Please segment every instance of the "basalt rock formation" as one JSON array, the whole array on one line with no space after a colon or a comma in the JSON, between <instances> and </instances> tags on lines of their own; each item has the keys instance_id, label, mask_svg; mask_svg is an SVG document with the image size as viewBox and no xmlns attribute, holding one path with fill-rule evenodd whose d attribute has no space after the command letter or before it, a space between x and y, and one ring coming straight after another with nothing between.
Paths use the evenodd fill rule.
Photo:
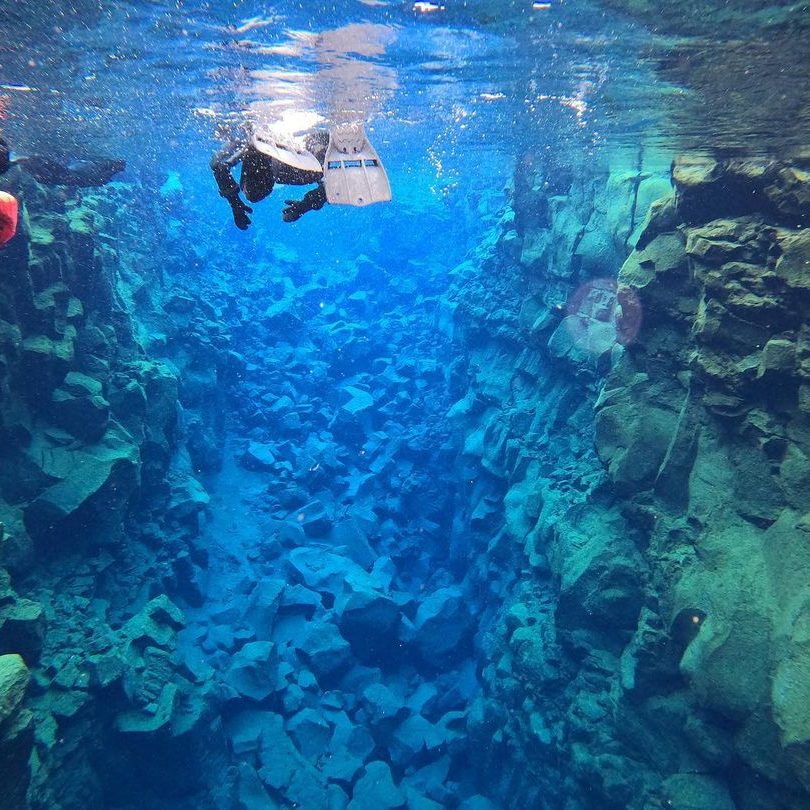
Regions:
<instances>
[{"instance_id":1,"label":"basalt rock formation","mask_svg":"<svg viewBox=\"0 0 810 810\"><path fill-rule=\"evenodd\" d=\"M560 353L558 339L532 340L531 318L511 323L507 340L485 339L483 350L504 369L501 393L489 399L488 428L470 427L493 439L478 452L483 468L501 482L506 519L499 544L490 541L487 560L497 551L519 570L507 610L488 638L485 695L473 711L481 737L498 743L485 760L507 806L631 808L802 807L807 801L805 758L808 727L803 693L808 652L801 631L806 604L808 478L806 333L809 255L806 234L810 177L800 167L768 163L698 161L677 160L671 173L675 191L654 203L614 286L599 283L602 308L581 307L561 319L572 324ZM536 280L527 264L514 267L501 288L486 273L459 293L477 331L489 316L470 300L505 301L503 290L528 289L544 297L556 284L551 272ZM483 390L476 382L466 400L481 401ZM612 307L595 330L588 319ZM499 241L501 249L515 239L508 231Z\"/></svg>"}]
</instances>

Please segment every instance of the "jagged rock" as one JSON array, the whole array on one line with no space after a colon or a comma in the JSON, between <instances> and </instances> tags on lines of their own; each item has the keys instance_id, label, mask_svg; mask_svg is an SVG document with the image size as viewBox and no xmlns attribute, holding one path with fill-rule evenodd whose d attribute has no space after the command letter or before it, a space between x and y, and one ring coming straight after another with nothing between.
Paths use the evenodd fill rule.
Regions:
<instances>
[{"instance_id":1,"label":"jagged rock","mask_svg":"<svg viewBox=\"0 0 810 810\"><path fill-rule=\"evenodd\" d=\"M40 655L45 629L45 617L41 604L25 599L18 598L6 604L0 598L0 654L16 652L21 654L30 664L36 662Z\"/></svg>"},{"instance_id":2,"label":"jagged rock","mask_svg":"<svg viewBox=\"0 0 810 810\"><path fill-rule=\"evenodd\" d=\"M700 617L696 611L685 611L686 631L681 631L681 635L690 634L684 638L672 638L663 628L660 618L647 608L642 608L636 632L632 641L622 652L620 666L621 684L623 689L635 698L646 697L657 694L668 688L675 688L680 685L678 666L679 660L685 648L698 632L699 622L695 624L693 619Z\"/></svg>"},{"instance_id":3,"label":"jagged rock","mask_svg":"<svg viewBox=\"0 0 810 810\"><path fill-rule=\"evenodd\" d=\"M805 167L787 164L781 165L776 164L763 174L764 186L764 195L781 217L790 223L805 227L810 221L810 174Z\"/></svg>"},{"instance_id":4,"label":"jagged rock","mask_svg":"<svg viewBox=\"0 0 810 810\"><path fill-rule=\"evenodd\" d=\"M402 790L394 784L390 768L384 761L374 761L366 764L364 774L355 785L352 799L348 806L349 810L398 810L406 806L406 797Z\"/></svg>"},{"instance_id":5,"label":"jagged rock","mask_svg":"<svg viewBox=\"0 0 810 810\"><path fill-rule=\"evenodd\" d=\"M399 642L400 607L393 599L378 588L373 578L357 570L344 578L342 591L338 596L335 603L338 627L351 646L354 653L365 663L372 663L388 659L396 649Z\"/></svg>"},{"instance_id":6,"label":"jagged rock","mask_svg":"<svg viewBox=\"0 0 810 810\"><path fill-rule=\"evenodd\" d=\"M167 516L178 521L196 520L199 513L205 509L210 502L210 497L200 482L190 475L176 475L171 485L170 500L166 510Z\"/></svg>"},{"instance_id":7,"label":"jagged rock","mask_svg":"<svg viewBox=\"0 0 810 810\"><path fill-rule=\"evenodd\" d=\"M466 652L472 627L471 617L464 607L465 601L461 590L455 587L439 589L426 597L419 606L413 622L412 642L426 663L432 666L443 666L462 657Z\"/></svg>"},{"instance_id":8,"label":"jagged rock","mask_svg":"<svg viewBox=\"0 0 810 810\"><path fill-rule=\"evenodd\" d=\"M317 810L329 810L331 800L340 801L341 791L334 786L329 786L323 776L308 762L300 754L284 731L283 720L280 716L270 714L262 736L262 748L260 752L261 767L259 771L260 777L268 787L282 795L288 803ZM338 790L337 794L333 793L332 788Z\"/></svg>"},{"instance_id":9,"label":"jagged rock","mask_svg":"<svg viewBox=\"0 0 810 810\"><path fill-rule=\"evenodd\" d=\"M284 590L279 613L285 616L298 616L309 622L323 606L322 600L319 594L300 585L287 585Z\"/></svg>"},{"instance_id":10,"label":"jagged rock","mask_svg":"<svg viewBox=\"0 0 810 810\"><path fill-rule=\"evenodd\" d=\"M150 644L167 649L173 645L177 631L185 626L185 621L182 611L167 598L164 594L152 600L135 616L130 619L123 627L122 634L128 643L134 643L139 646Z\"/></svg>"},{"instance_id":11,"label":"jagged rock","mask_svg":"<svg viewBox=\"0 0 810 810\"><path fill-rule=\"evenodd\" d=\"M442 810L443 805L425 796L412 788L403 780L402 786L407 797L407 805L410 810Z\"/></svg>"},{"instance_id":12,"label":"jagged rock","mask_svg":"<svg viewBox=\"0 0 810 810\"><path fill-rule=\"evenodd\" d=\"M138 483L138 452L131 440L120 428L112 424L97 445L81 449L55 445L45 437L37 437L28 452L39 468L55 482L23 508L26 529L37 539L49 538L71 518L82 518L101 534L112 522L120 524L120 511Z\"/></svg>"},{"instance_id":13,"label":"jagged rock","mask_svg":"<svg viewBox=\"0 0 810 810\"><path fill-rule=\"evenodd\" d=\"M691 302L681 300L687 293L686 287L689 282L689 266L683 238L679 233L661 233L651 238L631 254L621 267L618 278L619 289L630 288L640 294L643 310L642 316L646 324L646 319L661 312L683 317L687 312Z\"/></svg>"},{"instance_id":14,"label":"jagged rock","mask_svg":"<svg viewBox=\"0 0 810 810\"><path fill-rule=\"evenodd\" d=\"M778 277L784 280L791 289L802 291L810 289L810 247L810 230L805 229L795 233L789 232L779 238L780 255L776 262L775 271Z\"/></svg>"},{"instance_id":15,"label":"jagged rock","mask_svg":"<svg viewBox=\"0 0 810 810\"><path fill-rule=\"evenodd\" d=\"M615 323L601 321L577 315L572 315L564 318L549 339L547 344L549 353L554 357L567 360L575 365L587 367L592 364L604 353L611 350L617 343L617 331Z\"/></svg>"},{"instance_id":16,"label":"jagged rock","mask_svg":"<svg viewBox=\"0 0 810 810\"><path fill-rule=\"evenodd\" d=\"M757 378L791 375L794 371L796 364L796 343L786 338L773 338L767 342L763 348L757 372Z\"/></svg>"},{"instance_id":17,"label":"jagged rock","mask_svg":"<svg viewBox=\"0 0 810 810\"><path fill-rule=\"evenodd\" d=\"M328 540L338 549L345 548L348 555L352 560L363 568L367 568L373 564L377 555L369 543L367 535L355 519L351 518L335 523Z\"/></svg>"},{"instance_id":18,"label":"jagged rock","mask_svg":"<svg viewBox=\"0 0 810 810\"><path fill-rule=\"evenodd\" d=\"M456 797L451 797L452 791L446 789L450 771L451 761L449 755L444 755L435 761L418 769L407 778L407 787L403 779L403 787L412 789L435 798L442 806L446 806L445 798L455 802Z\"/></svg>"},{"instance_id":19,"label":"jagged rock","mask_svg":"<svg viewBox=\"0 0 810 810\"><path fill-rule=\"evenodd\" d=\"M262 747L260 753L261 766L260 775L263 782L273 789L282 792L289 784L296 769L306 764L305 762L284 730L284 718L277 714L267 712L265 725L262 734Z\"/></svg>"},{"instance_id":20,"label":"jagged rock","mask_svg":"<svg viewBox=\"0 0 810 810\"><path fill-rule=\"evenodd\" d=\"M409 711L403 698L388 687L381 683L373 683L365 689L362 696L363 702L369 717L371 727L381 726L388 729L392 728L407 715Z\"/></svg>"},{"instance_id":21,"label":"jagged rock","mask_svg":"<svg viewBox=\"0 0 810 810\"><path fill-rule=\"evenodd\" d=\"M605 513L583 513L582 507L573 507L557 525L554 544L548 555L552 568L560 576L560 592L556 612L557 625L567 628L598 628L613 634L636 627L643 596L642 586L645 574L645 566L630 538L626 536L624 523L617 514Z\"/></svg>"},{"instance_id":22,"label":"jagged rock","mask_svg":"<svg viewBox=\"0 0 810 810\"><path fill-rule=\"evenodd\" d=\"M172 683L166 683L155 701L151 704L147 710L132 710L120 713L116 719L116 727L122 734L145 735L152 735L162 729L169 728L180 698L178 686Z\"/></svg>"},{"instance_id":23,"label":"jagged rock","mask_svg":"<svg viewBox=\"0 0 810 810\"><path fill-rule=\"evenodd\" d=\"M109 421L109 404L101 395L76 395L60 387L52 393L52 408L54 423L65 429L78 438L90 443L97 441L103 436Z\"/></svg>"},{"instance_id":24,"label":"jagged rock","mask_svg":"<svg viewBox=\"0 0 810 810\"><path fill-rule=\"evenodd\" d=\"M317 759L326 751L332 735L332 728L322 715L313 709L304 709L288 719L285 725L287 733L294 742L299 752L306 758L312 761Z\"/></svg>"},{"instance_id":25,"label":"jagged rock","mask_svg":"<svg viewBox=\"0 0 810 810\"><path fill-rule=\"evenodd\" d=\"M368 392L354 386L344 386L341 390L341 409L349 415L353 417L357 417L373 408L374 404L374 399Z\"/></svg>"},{"instance_id":26,"label":"jagged rock","mask_svg":"<svg viewBox=\"0 0 810 810\"><path fill-rule=\"evenodd\" d=\"M687 223L703 222L725 216L732 216L748 214L755 209L756 201L750 198L750 189L745 188L745 183L726 173L723 165L709 158L686 156L675 160L672 170L672 178L677 194L677 210L679 218Z\"/></svg>"},{"instance_id":27,"label":"jagged rock","mask_svg":"<svg viewBox=\"0 0 810 810\"><path fill-rule=\"evenodd\" d=\"M376 747L376 743L367 725L354 725L349 722L338 721L330 745L330 751L337 753L345 752L359 760L361 764L368 759Z\"/></svg>"},{"instance_id":28,"label":"jagged rock","mask_svg":"<svg viewBox=\"0 0 810 810\"><path fill-rule=\"evenodd\" d=\"M710 776L699 774L684 773L671 776L663 782L660 792L667 804L675 810L733 810L736 806L728 790L718 781Z\"/></svg>"},{"instance_id":29,"label":"jagged rock","mask_svg":"<svg viewBox=\"0 0 810 810\"><path fill-rule=\"evenodd\" d=\"M329 753L321 759L320 771L331 782L335 782L348 789L353 785L363 767L363 760L343 750L338 750L333 753Z\"/></svg>"},{"instance_id":30,"label":"jagged rock","mask_svg":"<svg viewBox=\"0 0 810 810\"><path fill-rule=\"evenodd\" d=\"M28 669L20 656L15 654L0 655L0 764L0 793L3 797L3 805L11 810L25 810L28 806L26 792L30 779L28 764L32 751L34 736L34 726L32 712L21 707L30 677Z\"/></svg>"},{"instance_id":31,"label":"jagged rock","mask_svg":"<svg viewBox=\"0 0 810 810\"><path fill-rule=\"evenodd\" d=\"M20 709L30 678L29 672L21 656L14 654L0 655L0 727L5 726L15 715Z\"/></svg>"},{"instance_id":32,"label":"jagged rock","mask_svg":"<svg viewBox=\"0 0 810 810\"><path fill-rule=\"evenodd\" d=\"M315 500L307 504L295 513L294 517L298 522L308 537L325 537L333 526L333 518L326 504L319 500Z\"/></svg>"},{"instance_id":33,"label":"jagged rock","mask_svg":"<svg viewBox=\"0 0 810 810\"><path fill-rule=\"evenodd\" d=\"M284 688L285 682L279 677L278 658L275 646L271 641L255 641L247 644L233 656L230 666L224 677L224 683L236 694L258 702L263 701Z\"/></svg>"},{"instance_id":34,"label":"jagged rock","mask_svg":"<svg viewBox=\"0 0 810 810\"><path fill-rule=\"evenodd\" d=\"M606 387L596 405L595 426L596 449L620 492L630 492L640 490L654 482L677 435L678 411L684 404L684 392L663 384L653 385L645 374L636 374L629 379L617 380L621 387L611 388Z\"/></svg>"},{"instance_id":35,"label":"jagged rock","mask_svg":"<svg viewBox=\"0 0 810 810\"><path fill-rule=\"evenodd\" d=\"M122 677L126 667L126 662L121 655L114 653L104 655L88 656L86 660L87 673L90 685L95 688L103 689L111 685Z\"/></svg>"},{"instance_id":36,"label":"jagged rock","mask_svg":"<svg viewBox=\"0 0 810 810\"><path fill-rule=\"evenodd\" d=\"M509 641L509 645L514 657L513 666L515 673L524 678L530 683L548 685L561 677L560 664L560 655L553 642L553 638L543 622L527 626L519 627L514 630Z\"/></svg>"},{"instance_id":37,"label":"jagged rock","mask_svg":"<svg viewBox=\"0 0 810 810\"><path fill-rule=\"evenodd\" d=\"M281 807L275 800L271 799L264 787L260 778L254 767L244 761L240 761L238 767L239 780L236 801L236 810L256 810L256 808L266 808L266 810L276 810Z\"/></svg>"},{"instance_id":38,"label":"jagged rock","mask_svg":"<svg viewBox=\"0 0 810 810\"><path fill-rule=\"evenodd\" d=\"M241 756L252 753L256 753L260 750L264 729L270 713L251 709L239 712L226 719L224 727L232 749L236 755Z\"/></svg>"},{"instance_id":39,"label":"jagged rock","mask_svg":"<svg viewBox=\"0 0 810 810\"><path fill-rule=\"evenodd\" d=\"M427 753L439 750L441 746L445 744L445 737L441 730L424 718L418 715L409 716L395 729L389 746L393 761L401 767L406 768L421 760Z\"/></svg>"},{"instance_id":40,"label":"jagged rock","mask_svg":"<svg viewBox=\"0 0 810 810\"><path fill-rule=\"evenodd\" d=\"M302 655L320 681L329 681L335 678L349 667L352 658L350 645L342 636L336 626L326 621L318 621L310 624L304 637L296 643L296 648Z\"/></svg>"},{"instance_id":41,"label":"jagged rock","mask_svg":"<svg viewBox=\"0 0 810 810\"><path fill-rule=\"evenodd\" d=\"M368 579L368 575L364 572L359 570L351 561L332 553L317 548L307 547L300 547L292 550L289 554L289 561L292 578L301 580L304 585L312 590L337 596L343 589L344 581L350 574Z\"/></svg>"},{"instance_id":42,"label":"jagged rock","mask_svg":"<svg viewBox=\"0 0 810 810\"><path fill-rule=\"evenodd\" d=\"M281 605L286 584L283 580L275 579L262 579L256 585L250 595L244 614L244 622L253 629L258 640L270 640L274 622Z\"/></svg>"},{"instance_id":43,"label":"jagged rock","mask_svg":"<svg viewBox=\"0 0 810 810\"><path fill-rule=\"evenodd\" d=\"M251 441L241 457L242 466L249 470L258 471L269 471L273 469L276 463L276 459L270 446L253 441Z\"/></svg>"}]
</instances>

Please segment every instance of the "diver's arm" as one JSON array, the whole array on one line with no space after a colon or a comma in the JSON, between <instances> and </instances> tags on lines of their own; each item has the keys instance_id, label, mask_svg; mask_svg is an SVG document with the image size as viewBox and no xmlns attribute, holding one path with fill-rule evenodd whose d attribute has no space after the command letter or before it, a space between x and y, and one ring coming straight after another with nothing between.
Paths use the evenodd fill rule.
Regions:
<instances>
[{"instance_id":1,"label":"diver's arm","mask_svg":"<svg viewBox=\"0 0 810 810\"><path fill-rule=\"evenodd\" d=\"M313 189L306 193L301 201L285 200L286 206L282 212L282 217L285 222L292 222L297 220L305 213L312 210L319 210L325 205L327 201L325 189L322 183L319 183L317 188Z\"/></svg>"},{"instance_id":2,"label":"diver's arm","mask_svg":"<svg viewBox=\"0 0 810 810\"><path fill-rule=\"evenodd\" d=\"M213 173L221 196L228 200L231 207L234 222L239 229L246 230L251 222L248 215L253 210L243 202L239 195L241 189L231 175L231 169L242 160L247 148L247 144L233 141L214 155L210 164Z\"/></svg>"},{"instance_id":3,"label":"diver's arm","mask_svg":"<svg viewBox=\"0 0 810 810\"><path fill-rule=\"evenodd\" d=\"M231 175L231 169L242 160L246 149L246 144L238 141L232 141L215 154L210 163L211 168L218 186L220 195L228 200L238 195L240 190L239 186Z\"/></svg>"}]
</instances>

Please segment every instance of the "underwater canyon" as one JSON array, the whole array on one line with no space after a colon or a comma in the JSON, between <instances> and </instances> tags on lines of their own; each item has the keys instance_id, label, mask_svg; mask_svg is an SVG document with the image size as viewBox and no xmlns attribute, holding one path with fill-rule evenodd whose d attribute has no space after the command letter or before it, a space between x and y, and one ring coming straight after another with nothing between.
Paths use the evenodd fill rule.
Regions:
<instances>
[{"instance_id":1,"label":"underwater canyon","mask_svg":"<svg viewBox=\"0 0 810 810\"><path fill-rule=\"evenodd\" d=\"M242 253L209 222L191 222L179 178L131 174L99 188L65 190L41 184L18 166L0 179L21 203L18 234L0 250L0 804L9 810L269 808L376 810L605 810L801 810L810 799L810 159L681 151L670 162L640 148L631 164L598 154L578 163L537 144L502 168L506 189L447 190L431 216L384 223L376 234L323 230L348 245L329 255L267 238ZM611 3L643 19L650 4Z\"/></svg>"}]
</instances>

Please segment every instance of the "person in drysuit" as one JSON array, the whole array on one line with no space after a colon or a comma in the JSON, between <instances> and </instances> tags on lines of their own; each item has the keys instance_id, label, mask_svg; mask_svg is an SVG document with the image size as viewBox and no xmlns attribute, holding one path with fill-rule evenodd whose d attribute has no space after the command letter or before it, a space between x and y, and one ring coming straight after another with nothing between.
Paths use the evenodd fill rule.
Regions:
<instances>
[{"instance_id":1,"label":"person in drysuit","mask_svg":"<svg viewBox=\"0 0 810 810\"><path fill-rule=\"evenodd\" d=\"M125 161L107 159L77 160L64 164L52 158L38 155L13 157L8 142L0 135L0 175L4 174L14 165L22 166L37 182L48 185L60 185L76 187L94 187L104 185L125 168ZM6 244L16 233L18 217L18 202L14 196L6 192L0 192L0 245Z\"/></svg>"},{"instance_id":2,"label":"person in drysuit","mask_svg":"<svg viewBox=\"0 0 810 810\"><path fill-rule=\"evenodd\" d=\"M309 211L321 209L327 202L335 204L363 205L391 200L391 194L385 170L376 152L368 141L362 125L345 125L328 131L320 130L307 135L303 148L283 141L267 130L256 128L243 140L232 141L212 158L211 167L221 196L229 202L235 225L243 231L250 226L253 209L240 198L240 191L250 203L260 202L271 194L276 184L296 186L316 185L299 200L286 200L282 215L284 222L293 222ZM239 184L234 180L231 171L240 162L241 168Z\"/></svg>"},{"instance_id":3,"label":"person in drysuit","mask_svg":"<svg viewBox=\"0 0 810 810\"><path fill-rule=\"evenodd\" d=\"M47 185L61 185L75 187L98 187L106 184L118 173L125 169L125 161L110 159L78 159L63 163L53 158L40 155L22 156L12 156L8 143L0 135L0 175L14 165L19 165L38 182Z\"/></svg>"}]
</instances>

